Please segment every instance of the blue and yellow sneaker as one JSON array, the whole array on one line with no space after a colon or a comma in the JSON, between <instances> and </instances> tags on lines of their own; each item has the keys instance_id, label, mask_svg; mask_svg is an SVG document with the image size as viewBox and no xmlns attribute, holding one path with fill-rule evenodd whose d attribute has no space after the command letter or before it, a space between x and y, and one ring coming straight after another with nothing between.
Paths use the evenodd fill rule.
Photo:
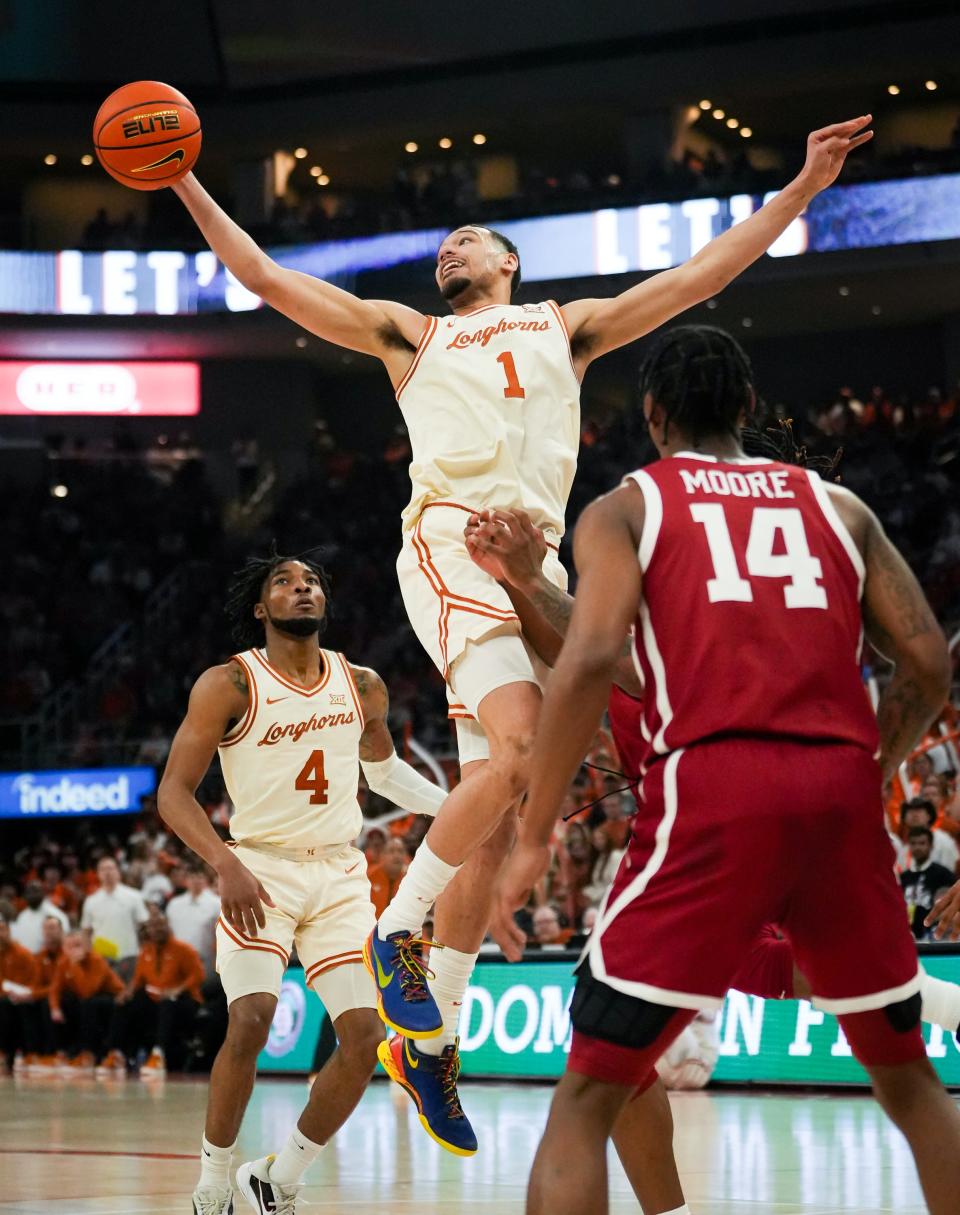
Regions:
<instances>
[{"instance_id":1,"label":"blue and yellow sneaker","mask_svg":"<svg viewBox=\"0 0 960 1215\"><path fill-rule=\"evenodd\" d=\"M409 1038L424 1039L436 1037L442 1032L442 1016L428 988L427 979L433 975L424 963L421 951L426 942L403 930L392 933L384 940L380 938L375 926L363 947L363 961L375 981L379 1015L386 1025Z\"/></svg>"},{"instance_id":2,"label":"blue and yellow sneaker","mask_svg":"<svg viewBox=\"0 0 960 1215\"><path fill-rule=\"evenodd\" d=\"M378 1058L390 1077L406 1090L417 1106L420 1121L427 1133L444 1149L459 1156L471 1156L477 1152L478 1142L472 1127L462 1109L457 1090L457 1081L460 1069L459 1037L454 1044L447 1045L438 1057L419 1051L414 1043L399 1034L390 1040L382 1042L378 1048Z\"/></svg>"}]
</instances>

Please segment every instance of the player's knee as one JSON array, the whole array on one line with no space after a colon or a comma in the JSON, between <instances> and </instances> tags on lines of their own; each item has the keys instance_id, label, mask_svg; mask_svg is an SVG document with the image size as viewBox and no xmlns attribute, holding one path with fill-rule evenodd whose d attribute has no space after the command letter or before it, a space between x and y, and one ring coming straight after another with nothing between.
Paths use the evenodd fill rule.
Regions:
<instances>
[{"instance_id":1,"label":"player's knee","mask_svg":"<svg viewBox=\"0 0 960 1215\"><path fill-rule=\"evenodd\" d=\"M365 1072L372 1072L377 1062L377 1050L384 1037L383 1025L378 1015L371 1010L364 1010L369 1012L369 1016L355 1016L347 1033L341 1029L339 1036L339 1049L346 1064L352 1069Z\"/></svg>"},{"instance_id":2,"label":"player's knee","mask_svg":"<svg viewBox=\"0 0 960 1215\"><path fill-rule=\"evenodd\" d=\"M239 998L230 1005L226 1043L229 1049L239 1055L258 1054L266 1044L272 1022L276 1001L271 997L262 998L258 995Z\"/></svg>"},{"instance_id":3,"label":"player's knee","mask_svg":"<svg viewBox=\"0 0 960 1215\"><path fill-rule=\"evenodd\" d=\"M685 1010L656 1004L618 991L599 981L587 972L581 971L575 988L570 1010L571 1023L579 1033L634 1050L642 1050L653 1045L662 1035L672 1020Z\"/></svg>"}]
</instances>

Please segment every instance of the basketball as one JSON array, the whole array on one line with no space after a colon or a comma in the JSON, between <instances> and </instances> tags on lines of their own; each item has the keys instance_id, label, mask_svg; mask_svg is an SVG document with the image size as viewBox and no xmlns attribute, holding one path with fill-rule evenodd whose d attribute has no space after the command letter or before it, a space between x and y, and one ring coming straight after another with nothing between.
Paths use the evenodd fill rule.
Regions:
<instances>
[{"instance_id":1,"label":"basketball","mask_svg":"<svg viewBox=\"0 0 960 1215\"><path fill-rule=\"evenodd\" d=\"M93 139L96 155L106 172L123 184L137 190L154 190L172 185L192 169L199 155L201 144L201 125L196 111L184 95L169 85L153 81L137 81L123 86L112 93L101 105L93 125Z\"/></svg>"}]
</instances>

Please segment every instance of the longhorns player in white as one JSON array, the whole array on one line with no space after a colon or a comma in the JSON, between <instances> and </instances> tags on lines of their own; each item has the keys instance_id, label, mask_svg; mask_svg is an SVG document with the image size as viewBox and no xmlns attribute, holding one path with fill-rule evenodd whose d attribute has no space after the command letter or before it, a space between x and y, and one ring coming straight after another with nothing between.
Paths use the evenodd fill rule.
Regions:
<instances>
[{"instance_id":1,"label":"longhorns player in white","mask_svg":"<svg viewBox=\"0 0 960 1215\"><path fill-rule=\"evenodd\" d=\"M403 544L398 563L400 585L412 627L446 680L451 713L456 719L462 779L445 804L366 949L377 977L381 1017L411 1039L393 1059L395 1079L407 1062L408 1087L420 1085L430 1068L423 1058L455 1056L458 1009L491 914L494 881L513 838L513 808L524 793L541 698L538 673L520 637L519 623L506 592L469 560L462 532L470 513L485 508L525 508L550 545L544 569L559 586L566 580L556 555L578 454L580 381L593 359L639 338L722 290L777 239L817 193L835 180L849 151L872 138L868 114L812 133L803 170L782 192L745 221L714 239L689 260L611 298L513 305L510 298L520 279L520 259L515 245L489 228L468 224L448 234L437 252L436 283L453 315L430 317L397 302L361 299L326 282L279 266L238 227L190 174L174 186L215 254L244 286L309 331L334 344L380 358L391 380L410 435L412 498L403 518ZM437 1138L457 1152L475 1151L475 1140L460 1114L449 1126L442 1101L418 1090L419 1111ZM417 936L435 899L435 938L446 947L435 953L429 992L416 974ZM455 1089L444 1087L456 1113Z\"/></svg>"},{"instance_id":2,"label":"longhorns player in white","mask_svg":"<svg viewBox=\"0 0 960 1215\"><path fill-rule=\"evenodd\" d=\"M335 1027L339 1046L318 1076L296 1128L280 1154L241 1165L236 1184L257 1212L293 1215L301 1175L353 1110L372 1073L383 1034L373 985L362 961L362 946L375 921L364 855L351 844L363 826L356 790L361 765L370 788L410 811L435 815L445 794L397 757L387 725L388 695L380 677L318 644L327 606L322 572L309 562L275 555L248 561L230 587L226 609L243 652L201 674L192 691L187 714L176 735L159 790L159 811L170 827L218 872L222 912L217 931L217 967L229 1006L228 1033L211 1072L200 1176L193 1198L194 1215L233 1215L230 1159L255 1077L257 1055L265 1045L293 943L308 985L316 991ZM235 810L229 845L218 837L194 795L216 751Z\"/></svg>"}]
</instances>

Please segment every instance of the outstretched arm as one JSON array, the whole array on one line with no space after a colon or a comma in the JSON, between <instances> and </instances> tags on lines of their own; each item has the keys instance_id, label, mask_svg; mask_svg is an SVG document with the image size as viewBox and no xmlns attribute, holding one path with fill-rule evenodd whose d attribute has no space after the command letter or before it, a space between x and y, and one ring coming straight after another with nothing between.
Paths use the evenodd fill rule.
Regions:
<instances>
[{"instance_id":1,"label":"outstretched arm","mask_svg":"<svg viewBox=\"0 0 960 1215\"><path fill-rule=\"evenodd\" d=\"M519 616L523 634L540 659L551 669L555 666L568 630L575 600L549 580L542 571L547 542L524 511L486 511L470 516L465 532L467 547L473 561L502 584ZM614 668L613 681L631 695L642 696L642 686L633 665L629 637Z\"/></svg>"},{"instance_id":2,"label":"outstretched arm","mask_svg":"<svg viewBox=\"0 0 960 1215\"><path fill-rule=\"evenodd\" d=\"M187 208L213 252L242 285L308 331L332 343L381 358L396 385L407 369L426 322L423 315L403 305L385 301L365 301L320 279L279 266L227 214L206 191L191 172L172 187Z\"/></svg>"},{"instance_id":3,"label":"outstretched arm","mask_svg":"<svg viewBox=\"0 0 960 1215\"><path fill-rule=\"evenodd\" d=\"M813 132L808 138L806 163L798 176L780 193L748 219L715 238L682 266L667 270L612 299L590 299L571 302L562 309L571 340L575 364L580 375L594 358L635 340L688 309L720 292L764 253L806 207L814 196L835 181L849 152L872 138L872 132L862 129L872 120L869 114Z\"/></svg>"},{"instance_id":4,"label":"outstretched arm","mask_svg":"<svg viewBox=\"0 0 960 1215\"><path fill-rule=\"evenodd\" d=\"M275 905L261 884L217 834L194 795L231 721L241 719L246 712L249 694L243 670L236 662L229 663L204 671L192 689L187 713L174 738L158 792L159 814L185 844L205 860L218 873L221 904L224 917L235 929L252 937L266 924L262 904Z\"/></svg>"},{"instance_id":5,"label":"outstretched arm","mask_svg":"<svg viewBox=\"0 0 960 1215\"><path fill-rule=\"evenodd\" d=\"M548 843L563 796L593 738L609 694L611 678L627 632L636 613L641 589L641 575L636 553L643 517L642 496L626 485L603 497L585 510L576 528L575 555L579 580L569 631L546 691L534 745L528 797L519 826L517 842L502 879L497 911L499 939L509 939L513 911L525 902L530 890L546 869L549 859Z\"/></svg>"},{"instance_id":6,"label":"outstretched arm","mask_svg":"<svg viewBox=\"0 0 960 1215\"><path fill-rule=\"evenodd\" d=\"M386 685L374 670L350 665L364 711L365 726L360 742L360 763L369 788L398 806L413 813L436 816L447 795L438 785L428 780L397 755L387 723L389 703Z\"/></svg>"}]
</instances>

